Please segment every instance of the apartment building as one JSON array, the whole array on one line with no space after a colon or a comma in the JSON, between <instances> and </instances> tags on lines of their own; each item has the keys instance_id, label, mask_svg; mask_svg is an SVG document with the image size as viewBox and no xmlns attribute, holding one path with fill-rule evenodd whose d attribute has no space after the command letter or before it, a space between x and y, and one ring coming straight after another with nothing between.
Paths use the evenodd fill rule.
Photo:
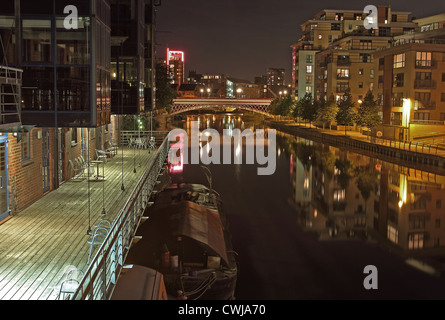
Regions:
<instances>
[{"instance_id":1,"label":"apartment building","mask_svg":"<svg viewBox=\"0 0 445 320\"><path fill-rule=\"evenodd\" d=\"M414 30L415 24L409 21L410 12L402 12L392 11L390 6L378 7L379 12L378 29L365 29L364 22L366 15L363 11L355 10L323 10L302 24L302 35L299 41L291 46L293 51L292 62L293 67L292 82L293 95L298 99L302 98L306 93L311 93L314 99L326 98L332 94L340 99L346 90L350 89L354 99L358 101L365 95L368 90L373 88L374 71L372 65L371 53L378 48L386 47L389 43L392 36Z\"/></svg>"},{"instance_id":2,"label":"apartment building","mask_svg":"<svg viewBox=\"0 0 445 320\"><path fill-rule=\"evenodd\" d=\"M376 71L376 95L383 112L384 134L387 138L405 140L427 139L432 132L444 132L445 109L445 14L413 20L417 26L415 32L408 33L394 38L390 47L384 50L380 50L373 53L374 61L374 67Z\"/></svg>"}]
</instances>

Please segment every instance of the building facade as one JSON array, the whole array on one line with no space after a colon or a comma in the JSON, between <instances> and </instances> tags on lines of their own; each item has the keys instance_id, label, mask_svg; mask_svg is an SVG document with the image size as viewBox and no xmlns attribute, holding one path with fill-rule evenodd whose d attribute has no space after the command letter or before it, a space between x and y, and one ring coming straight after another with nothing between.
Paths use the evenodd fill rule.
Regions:
<instances>
[{"instance_id":1,"label":"building facade","mask_svg":"<svg viewBox=\"0 0 445 320\"><path fill-rule=\"evenodd\" d=\"M167 70L168 76L172 84L179 86L185 82L185 55L183 51L173 51L168 48L167 51L167 60L166 58L167 66Z\"/></svg>"},{"instance_id":2,"label":"building facade","mask_svg":"<svg viewBox=\"0 0 445 320\"><path fill-rule=\"evenodd\" d=\"M131 101L124 113L137 114L144 111L147 103L150 108L154 80L153 65L153 6L150 1L72 0L45 0L37 2L28 0L5 0L0 3L0 87L1 104L0 143L0 221L20 211L73 177L75 160L82 156L86 160L96 158L96 149L104 150L118 142L120 125L118 119L112 116L112 107L117 115L123 110L120 101ZM113 86L119 99L112 102L112 82L122 78L129 87ZM16 88L12 89L3 84L12 83L3 79L15 77ZM112 60L112 43L119 48ZM120 12L121 20L112 19L112 14L116 15L116 10ZM122 26L121 30L111 37L112 31ZM114 25L115 21L121 21L122 25ZM148 104L144 99L148 90ZM1 93L8 93L6 101ZM128 17L137 19L128 21Z\"/></svg>"},{"instance_id":3,"label":"building facade","mask_svg":"<svg viewBox=\"0 0 445 320\"><path fill-rule=\"evenodd\" d=\"M417 25L416 31L401 36L395 37L390 47L384 50L377 51L373 54L374 58L374 67L376 71L376 95L383 112L384 135L390 139L411 140L428 138L432 132L439 133L444 131L445 109L445 15L437 15L437 16L414 20Z\"/></svg>"}]
</instances>

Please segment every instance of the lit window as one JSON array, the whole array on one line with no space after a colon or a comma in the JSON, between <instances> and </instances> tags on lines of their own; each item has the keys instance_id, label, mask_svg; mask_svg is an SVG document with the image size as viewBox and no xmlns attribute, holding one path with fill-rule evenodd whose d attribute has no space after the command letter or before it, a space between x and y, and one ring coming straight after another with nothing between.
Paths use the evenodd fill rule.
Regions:
<instances>
[{"instance_id":1,"label":"lit window","mask_svg":"<svg viewBox=\"0 0 445 320\"><path fill-rule=\"evenodd\" d=\"M432 53L430 52L417 52L416 55L416 66L419 67L431 67L432 65Z\"/></svg>"},{"instance_id":2,"label":"lit window","mask_svg":"<svg viewBox=\"0 0 445 320\"><path fill-rule=\"evenodd\" d=\"M394 55L394 60L393 67L394 69L398 68L402 68L405 67L405 55L404 53L402 54Z\"/></svg>"},{"instance_id":3,"label":"lit window","mask_svg":"<svg viewBox=\"0 0 445 320\"><path fill-rule=\"evenodd\" d=\"M394 244L398 244L398 230L393 227L389 225L387 227L387 239L394 243Z\"/></svg>"},{"instance_id":4,"label":"lit window","mask_svg":"<svg viewBox=\"0 0 445 320\"><path fill-rule=\"evenodd\" d=\"M307 73L312 73L312 66L306 66Z\"/></svg>"},{"instance_id":5,"label":"lit window","mask_svg":"<svg viewBox=\"0 0 445 320\"><path fill-rule=\"evenodd\" d=\"M335 202L336 201L343 201L345 200L345 196L346 192L345 189L341 189L343 190L334 190L333 197Z\"/></svg>"},{"instance_id":6,"label":"lit window","mask_svg":"<svg viewBox=\"0 0 445 320\"><path fill-rule=\"evenodd\" d=\"M424 234L422 233L419 233L415 234L409 234L408 239L408 248L411 250L418 249L422 249L424 246Z\"/></svg>"}]
</instances>

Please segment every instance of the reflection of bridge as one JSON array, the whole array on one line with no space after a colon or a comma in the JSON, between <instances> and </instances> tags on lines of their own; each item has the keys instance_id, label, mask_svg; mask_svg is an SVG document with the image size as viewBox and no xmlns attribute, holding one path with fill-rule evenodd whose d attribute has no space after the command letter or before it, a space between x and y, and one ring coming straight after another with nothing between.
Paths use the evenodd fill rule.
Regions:
<instances>
[{"instance_id":1,"label":"reflection of bridge","mask_svg":"<svg viewBox=\"0 0 445 320\"><path fill-rule=\"evenodd\" d=\"M231 111L235 109L240 109L262 114L265 115L270 116L268 110L271 103L273 99L245 99L223 98L179 98L174 100L173 107L172 105L171 115L179 114L185 112L197 110L214 108L218 109L222 111Z\"/></svg>"}]
</instances>

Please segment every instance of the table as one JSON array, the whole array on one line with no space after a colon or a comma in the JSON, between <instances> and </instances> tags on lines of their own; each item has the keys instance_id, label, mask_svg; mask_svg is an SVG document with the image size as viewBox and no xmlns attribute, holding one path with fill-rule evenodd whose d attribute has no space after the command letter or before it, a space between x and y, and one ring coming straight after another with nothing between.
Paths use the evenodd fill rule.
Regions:
<instances>
[{"instance_id":1,"label":"table","mask_svg":"<svg viewBox=\"0 0 445 320\"><path fill-rule=\"evenodd\" d=\"M105 176L103 176L99 175L100 170L100 166L101 162L103 165L104 161L96 160L91 160L93 161L89 161L89 163L96 164L97 168L96 170L96 174L94 179L89 179L89 181L105 181Z\"/></svg>"}]
</instances>

